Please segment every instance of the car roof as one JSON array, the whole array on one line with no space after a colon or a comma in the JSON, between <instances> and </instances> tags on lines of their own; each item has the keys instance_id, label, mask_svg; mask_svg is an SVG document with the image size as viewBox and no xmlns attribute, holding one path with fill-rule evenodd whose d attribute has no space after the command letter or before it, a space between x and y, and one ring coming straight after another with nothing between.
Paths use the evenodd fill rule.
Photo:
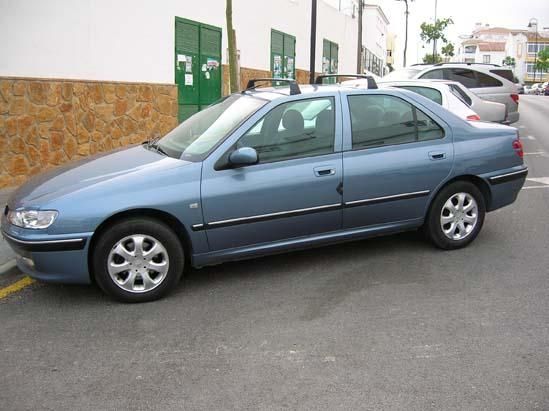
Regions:
<instances>
[{"instance_id":1,"label":"car roof","mask_svg":"<svg viewBox=\"0 0 549 411\"><path fill-rule=\"evenodd\" d=\"M515 83L491 71L492 70L512 70L510 69L495 65L486 64L478 63L446 63L444 64L440 64L429 66L423 69L414 76L418 78L425 74L434 70L441 70L447 68L468 68L471 70L483 73L491 77L495 77L504 84L501 85L504 87L515 86Z\"/></svg>"},{"instance_id":2,"label":"car roof","mask_svg":"<svg viewBox=\"0 0 549 411\"><path fill-rule=\"evenodd\" d=\"M427 86L440 85L444 84L445 85L455 85L465 89L467 88L458 82L453 80L439 79L403 79L401 80L395 80L381 81L377 84L381 86L392 84L403 84L405 83L422 85Z\"/></svg>"},{"instance_id":3,"label":"car roof","mask_svg":"<svg viewBox=\"0 0 549 411\"><path fill-rule=\"evenodd\" d=\"M294 94L293 96L313 95L319 93L335 93L341 91L351 91L359 89L366 91L376 89L368 89L366 81L363 82L357 81L353 83L343 84L303 85L299 83L300 94ZM244 94L270 100L274 100L285 97L291 96L290 87L286 86L280 86L278 87L263 87L246 90L242 92Z\"/></svg>"}]
</instances>

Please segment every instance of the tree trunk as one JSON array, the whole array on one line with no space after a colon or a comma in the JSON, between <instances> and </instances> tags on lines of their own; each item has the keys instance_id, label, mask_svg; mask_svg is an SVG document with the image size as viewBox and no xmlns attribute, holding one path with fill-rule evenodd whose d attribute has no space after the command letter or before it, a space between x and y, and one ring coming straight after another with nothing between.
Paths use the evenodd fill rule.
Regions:
<instances>
[{"instance_id":1,"label":"tree trunk","mask_svg":"<svg viewBox=\"0 0 549 411\"><path fill-rule=\"evenodd\" d=\"M363 21L363 0L359 0L358 5L358 31L357 54L357 74L362 74L362 43Z\"/></svg>"},{"instance_id":2,"label":"tree trunk","mask_svg":"<svg viewBox=\"0 0 549 411\"><path fill-rule=\"evenodd\" d=\"M408 1L404 0L406 8L405 13L405 40L404 44L403 61L403 67L406 67L407 47L408 39L408 18L409 14L408 5Z\"/></svg>"},{"instance_id":3,"label":"tree trunk","mask_svg":"<svg viewBox=\"0 0 549 411\"><path fill-rule=\"evenodd\" d=\"M237 58L236 37L235 32L233 27L232 16L232 0L226 0L226 18L227 30L229 62L230 84L230 89L231 93L239 92L240 86L238 77L237 62Z\"/></svg>"}]
</instances>

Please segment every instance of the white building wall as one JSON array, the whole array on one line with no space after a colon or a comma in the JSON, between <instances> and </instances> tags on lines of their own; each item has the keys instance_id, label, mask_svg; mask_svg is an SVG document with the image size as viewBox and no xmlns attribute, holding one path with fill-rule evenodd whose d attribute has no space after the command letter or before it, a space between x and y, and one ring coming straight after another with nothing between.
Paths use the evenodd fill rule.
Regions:
<instances>
[{"instance_id":1,"label":"white building wall","mask_svg":"<svg viewBox=\"0 0 549 411\"><path fill-rule=\"evenodd\" d=\"M160 8L158 2L142 0L51 0L47 1L33 0L10 1L2 0L0 11L0 46L4 51L3 55L11 58L0 60L0 76L14 75L19 76L131 81L174 83L174 44L175 16L185 16L185 10L192 10L192 18L214 25L221 26L224 18L224 9L213 4L223 4L222 0L209 1L210 7L198 6L193 0L162 0Z\"/></svg>"},{"instance_id":2,"label":"white building wall","mask_svg":"<svg viewBox=\"0 0 549 411\"><path fill-rule=\"evenodd\" d=\"M383 19L377 8L364 8L363 44L368 49L384 62L386 61L386 54L387 24Z\"/></svg>"},{"instance_id":3,"label":"white building wall","mask_svg":"<svg viewBox=\"0 0 549 411\"><path fill-rule=\"evenodd\" d=\"M174 45L175 15L223 28L222 61L226 63L227 37L225 27L225 0L211 0L199 2L192 0L162 0L158 2L146 0L22 0L16 1L0 0L0 48L4 57L0 62L0 76L17 76L168 83L174 83ZM309 70L310 18L310 0L239 0L233 2L233 21L237 36L237 46L240 51L240 67L270 70L271 28L296 36L296 69ZM339 72L356 72L357 23L355 18L330 6L323 1L318 1L317 41L315 67L318 73L322 68L322 40L326 38L339 44ZM365 14L363 43L385 61L386 25L379 27L374 17Z\"/></svg>"}]
</instances>

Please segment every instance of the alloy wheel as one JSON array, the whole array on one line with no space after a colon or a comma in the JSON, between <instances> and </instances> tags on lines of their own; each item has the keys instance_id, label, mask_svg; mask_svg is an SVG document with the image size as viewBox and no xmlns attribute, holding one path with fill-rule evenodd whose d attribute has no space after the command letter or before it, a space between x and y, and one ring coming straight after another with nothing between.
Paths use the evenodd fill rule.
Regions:
<instances>
[{"instance_id":1,"label":"alloy wheel","mask_svg":"<svg viewBox=\"0 0 549 411\"><path fill-rule=\"evenodd\" d=\"M474 197L468 193L460 192L454 194L447 200L442 208L440 219L441 228L446 237L455 241L463 240L471 234L477 225L479 216L478 209L478 205Z\"/></svg>"},{"instance_id":2,"label":"alloy wheel","mask_svg":"<svg viewBox=\"0 0 549 411\"><path fill-rule=\"evenodd\" d=\"M126 291L134 293L144 293L152 290L159 286L166 277L169 269L169 258L168 253L162 243L152 236L140 234L137 234L125 237L115 244L109 254L107 264L108 272L111 278L116 285Z\"/></svg>"}]
</instances>

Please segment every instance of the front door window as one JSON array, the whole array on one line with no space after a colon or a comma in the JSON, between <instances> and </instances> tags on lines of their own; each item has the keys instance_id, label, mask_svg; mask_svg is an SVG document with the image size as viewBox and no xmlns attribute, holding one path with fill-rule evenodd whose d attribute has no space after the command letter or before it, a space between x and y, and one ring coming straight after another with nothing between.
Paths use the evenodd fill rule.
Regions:
<instances>
[{"instance_id":1,"label":"front door window","mask_svg":"<svg viewBox=\"0 0 549 411\"><path fill-rule=\"evenodd\" d=\"M258 153L259 163L267 163L304 157L308 157L334 153L335 122L334 99L329 97L303 100L282 104L272 110L249 130L237 143L237 147L253 147Z\"/></svg>"}]
</instances>

